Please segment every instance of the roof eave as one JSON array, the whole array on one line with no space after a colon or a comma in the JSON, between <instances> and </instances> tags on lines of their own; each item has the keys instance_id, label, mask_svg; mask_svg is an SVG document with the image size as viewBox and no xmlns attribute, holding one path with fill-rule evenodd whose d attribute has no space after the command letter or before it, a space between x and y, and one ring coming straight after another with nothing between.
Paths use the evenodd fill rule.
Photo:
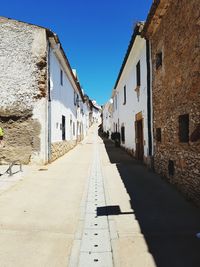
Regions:
<instances>
[{"instance_id":1,"label":"roof eave","mask_svg":"<svg viewBox=\"0 0 200 267\"><path fill-rule=\"evenodd\" d=\"M134 43L137 36L141 35L141 27L143 27L144 23L142 22L138 22L135 27L130 42L126 53L121 67L116 81L114 86L114 90L115 90L118 84L122 74L125 66L127 62L129 56Z\"/></svg>"},{"instance_id":2,"label":"roof eave","mask_svg":"<svg viewBox=\"0 0 200 267\"><path fill-rule=\"evenodd\" d=\"M56 43L59 44L60 48L60 50L65 61L72 77L75 84L77 88L83 102L84 103L85 101L82 91L80 84L74 75L74 74L71 67L68 59L65 53L61 43L58 36L55 33L48 29L46 29L47 35L49 37L53 37Z\"/></svg>"}]
</instances>

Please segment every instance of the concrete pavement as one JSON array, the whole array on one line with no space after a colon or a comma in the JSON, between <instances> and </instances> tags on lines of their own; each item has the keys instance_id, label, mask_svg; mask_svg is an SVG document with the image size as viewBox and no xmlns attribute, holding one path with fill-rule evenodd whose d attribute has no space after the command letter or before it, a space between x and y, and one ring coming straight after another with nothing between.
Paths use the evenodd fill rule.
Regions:
<instances>
[{"instance_id":1,"label":"concrete pavement","mask_svg":"<svg viewBox=\"0 0 200 267\"><path fill-rule=\"evenodd\" d=\"M97 126L94 126L85 140L74 149L61 158L44 168L34 168L27 174L0 191L0 266L7 267L42 266L55 267L85 267L95 266L106 267L112 266L131 267L169 267L200 267L200 240L195 236L200 230L200 214L198 209L184 199L177 191L158 176L135 161L120 148L115 148L113 142L97 137Z\"/></svg>"},{"instance_id":2,"label":"concrete pavement","mask_svg":"<svg viewBox=\"0 0 200 267\"><path fill-rule=\"evenodd\" d=\"M19 180L14 184L1 192L0 201L0 267L11 267L34 266L40 267L49 266L47 267L67 266L75 233L78 226L78 222L80 210L80 204L83 193L86 180L88 176L88 171L92 156L91 145L89 141L91 136L88 136L84 145L80 144L63 157L45 167L43 171L39 171L40 168L35 169L26 176Z\"/></svg>"},{"instance_id":3,"label":"concrete pavement","mask_svg":"<svg viewBox=\"0 0 200 267\"><path fill-rule=\"evenodd\" d=\"M200 240L196 235L200 230L200 210L184 199L183 197L175 188L153 172L148 170L141 164L135 161L123 150L115 147L111 141L105 140L101 146L102 164L107 191L109 197L107 202L108 210L108 217L111 223L111 229L115 234L111 240L113 250L115 266L127 266L145 267L149 266L166 267L200 267Z\"/></svg>"}]
</instances>

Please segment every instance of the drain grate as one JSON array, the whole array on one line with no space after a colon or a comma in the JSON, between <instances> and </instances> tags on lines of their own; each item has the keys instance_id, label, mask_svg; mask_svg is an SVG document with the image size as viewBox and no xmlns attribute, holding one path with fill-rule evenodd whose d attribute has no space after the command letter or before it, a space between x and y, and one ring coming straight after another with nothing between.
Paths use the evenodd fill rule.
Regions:
<instances>
[{"instance_id":1,"label":"drain grate","mask_svg":"<svg viewBox=\"0 0 200 267\"><path fill-rule=\"evenodd\" d=\"M100 266L113 267L110 238L108 222L107 216L97 216L97 209L100 207L106 207L103 182L103 178L101 173L99 155L96 147L95 146L96 152L94 157L94 161L92 165L91 173L89 181L87 202L86 203L84 228L81 243L80 252L79 267L84 267Z\"/></svg>"}]
</instances>

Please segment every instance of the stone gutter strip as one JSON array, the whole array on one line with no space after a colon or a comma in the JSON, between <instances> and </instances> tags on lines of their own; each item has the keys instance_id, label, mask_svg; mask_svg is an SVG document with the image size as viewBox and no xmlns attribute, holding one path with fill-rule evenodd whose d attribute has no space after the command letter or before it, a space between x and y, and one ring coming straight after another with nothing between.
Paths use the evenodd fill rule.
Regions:
<instances>
[{"instance_id":1,"label":"stone gutter strip","mask_svg":"<svg viewBox=\"0 0 200 267\"><path fill-rule=\"evenodd\" d=\"M110 235L108 221L108 216L98 216L97 213L98 207L106 207L105 196L105 192L102 174L97 141L97 136L95 136L94 143L94 152L93 161L90 168L90 172L84 195L83 196L81 204L81 211L79 227L77 231L72 249L70 258L69 267L86 267L100 266L113 267L112 253L111 248Z\"/></svg>"}]
</instances>

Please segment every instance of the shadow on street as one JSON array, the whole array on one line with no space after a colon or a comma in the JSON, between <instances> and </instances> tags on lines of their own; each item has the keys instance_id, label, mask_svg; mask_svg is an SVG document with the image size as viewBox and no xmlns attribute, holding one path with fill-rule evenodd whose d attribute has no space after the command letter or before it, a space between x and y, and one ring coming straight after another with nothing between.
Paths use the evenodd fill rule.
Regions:
<instances>
[{"instance_id":1,"label":"shadow on street","mask_svg":"<svg viewBox=\"0 0 200 267\"><path fill-rule=\"evenodd\" d=\"M119 206L116 205L114 206L97 207L97 216L103 216L118 215L129 214L133 214L133 212L121 212L121 210Z\"/></svg>"},{"instance_id":2,"label":"shadow on street","mask_svg":"<svg viewBox=\"0 0 200 267\"><path fill-rule=\"evenodd\" d=\"M157 267L200 267L200 240L195 235L200 231L200 210L184 199L182 195L171 185L169 184L158 175L149 170L143 165L136 161L123 150L114 146L114 144L109 140L105 139L104 143L111 163L117 164L116 165L122 180L131 200L131 206L136 217L140 225L141 230L145 238L149 251L154 258ZM110 215L116 214L114 215L120 214L120 207L116 205L116 207L103 210L99 210L99 216L103 213ZM112 214L108 214L110 210Z\"/></svg>"}]
</instances>

